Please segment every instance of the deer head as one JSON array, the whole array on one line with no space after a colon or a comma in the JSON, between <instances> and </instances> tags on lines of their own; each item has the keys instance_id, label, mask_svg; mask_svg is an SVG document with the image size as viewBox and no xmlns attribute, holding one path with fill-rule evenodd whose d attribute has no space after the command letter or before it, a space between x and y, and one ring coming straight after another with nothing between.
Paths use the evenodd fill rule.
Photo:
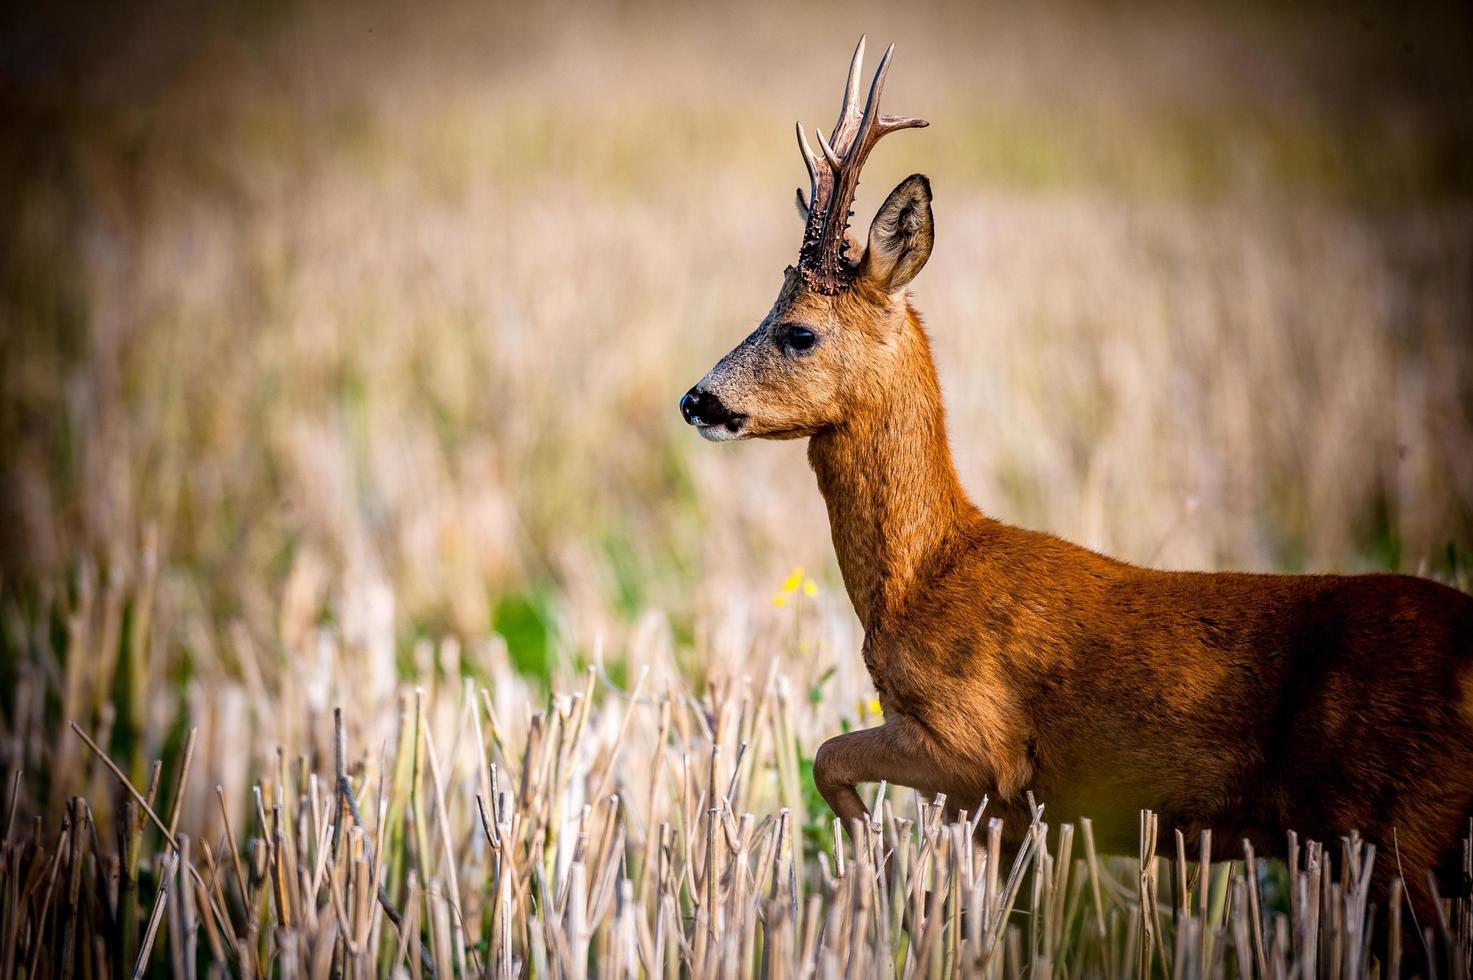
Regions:
<instances>
[{"instance_id":1,"label":"deer head","mask_svg":"<svg viewBox=\"0 0 1473 980\"><path fill-rule=\"evenodd\" d=\"M821 155L815 154L799 122L796 134L810 178L810 194L798 190L798 209L805 225L797 266L787 268L777 301L758 327L681 398L682 416L710 441L806 437L843 423L856 410L876 403L892 373L888 368L896 350L895 340L907 321L906 287L927 261L933 243L930 183L923 175L912 175L895 188L873 219L863 253L855 260L847 228L862 165L878 140L890 132L929 125L924 119L881 115L878 106L894 48L891 44L878 66L862 107L858 97L865 40L862 36L853 55L838 121L829 140L817 132Z\"/></svg>"}]
</instances>

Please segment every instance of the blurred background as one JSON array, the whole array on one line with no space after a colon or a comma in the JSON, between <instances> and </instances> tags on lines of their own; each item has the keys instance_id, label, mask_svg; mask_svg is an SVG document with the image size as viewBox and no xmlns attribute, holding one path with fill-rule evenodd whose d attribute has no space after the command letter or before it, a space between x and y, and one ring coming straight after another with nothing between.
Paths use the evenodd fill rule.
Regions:
<instances>
[{"instance_id":1,"label":"blurred background","mask_svg":"<svg viewBox=\"0 0 1473 980\"><path fill-rule=\"evenodd\" d=\"M696 677L723 655L739 668L764 631L790 631L792 611L771 602L794 564L816 580L817 671L838 669L853 697L869 690L803 444L707 445L679 421L677 397L764 315L800 240L792 190L805 180L791 125L831 126L855 38L897 43L886 108L931 119L932 128L886 140L865 172L858 228L904 175L923 170L934 185L938 246L913 291L933 335L960 472L985 512L1142 563L1173 568L1341 571L1392 569L1455 578L1473 539L1473 14L1468 5L1029 4L343 4L162 3L8 13L0 69L0 543L9 681L59 685L20 651L49 643L46 625L96 595L90 643L119 645L146 611L153 629L128 684L202 684L199 704L312 676L342 686L425 659L427 640L508 646L523 675L548 680L567 662L654 642ZM63 694L107 717L112 666Z\"/></svg>"}]
</instances>

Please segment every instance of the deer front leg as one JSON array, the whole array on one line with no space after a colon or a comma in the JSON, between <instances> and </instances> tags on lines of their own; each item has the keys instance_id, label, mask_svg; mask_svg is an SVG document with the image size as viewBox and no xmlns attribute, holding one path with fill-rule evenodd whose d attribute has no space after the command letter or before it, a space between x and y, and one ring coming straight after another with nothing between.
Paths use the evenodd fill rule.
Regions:
<instances>
[{"instance_id":1,"label":"deer front leg","mask_svg":"<svg viewBox=\"0 0 1473 980\"><path fill-rule=\"evenodd\" d=\"M855 788L856 784L882 781L931 793L944 791L957 782L956 775L943 772L926 737L901 716L890 720L878 727L839 735L822 743L815 756L813 769L816 787L848 833L852 832L851 821L868 819L868 811Z\"/></svg>"}]
</instances>

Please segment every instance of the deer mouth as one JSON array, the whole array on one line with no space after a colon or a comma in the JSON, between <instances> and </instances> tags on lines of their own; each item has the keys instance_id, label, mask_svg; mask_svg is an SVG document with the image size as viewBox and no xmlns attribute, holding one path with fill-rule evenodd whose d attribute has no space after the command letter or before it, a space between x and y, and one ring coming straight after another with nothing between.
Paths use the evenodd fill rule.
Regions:
<instances>
[{"instance_id":1,"label":"deer mouth","mask_svg":"<svg viewBox=\"0 0 1473 980\"><path fill-rule=\"evenodd\" d=\"M733 441L748 437L747 426L748 416L736 414L718 423L710 424L697 424L696 427L699 435L706 440L714 442Z\"/></svg>"}]
</instances>

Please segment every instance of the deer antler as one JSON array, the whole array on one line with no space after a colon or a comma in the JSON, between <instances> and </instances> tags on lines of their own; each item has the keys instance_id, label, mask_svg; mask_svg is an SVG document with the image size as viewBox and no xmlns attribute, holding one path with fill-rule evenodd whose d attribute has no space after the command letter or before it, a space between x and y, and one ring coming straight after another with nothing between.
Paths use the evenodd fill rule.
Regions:
<instances>
[{"instance_id":1,"label":"deer antler","mask_svg":"<svg viewBox=\"0 0 1473 980\"><path fill-rule=\"evenodd\" d=\"M811 181L807 221L798 263L810 288L832 296L851 285L858 268L847 258L847 231L854 196L865 160L879 139L893 131L930 125L925 119L879 114L879 101L895 46L890 44L879 64L862 109L858 100L860 76L866 40L862 35L852 58L839 117L828 140L816 130L822 156L816 156L799 121L796 134Z\"/></svg>"}]
</instances>

